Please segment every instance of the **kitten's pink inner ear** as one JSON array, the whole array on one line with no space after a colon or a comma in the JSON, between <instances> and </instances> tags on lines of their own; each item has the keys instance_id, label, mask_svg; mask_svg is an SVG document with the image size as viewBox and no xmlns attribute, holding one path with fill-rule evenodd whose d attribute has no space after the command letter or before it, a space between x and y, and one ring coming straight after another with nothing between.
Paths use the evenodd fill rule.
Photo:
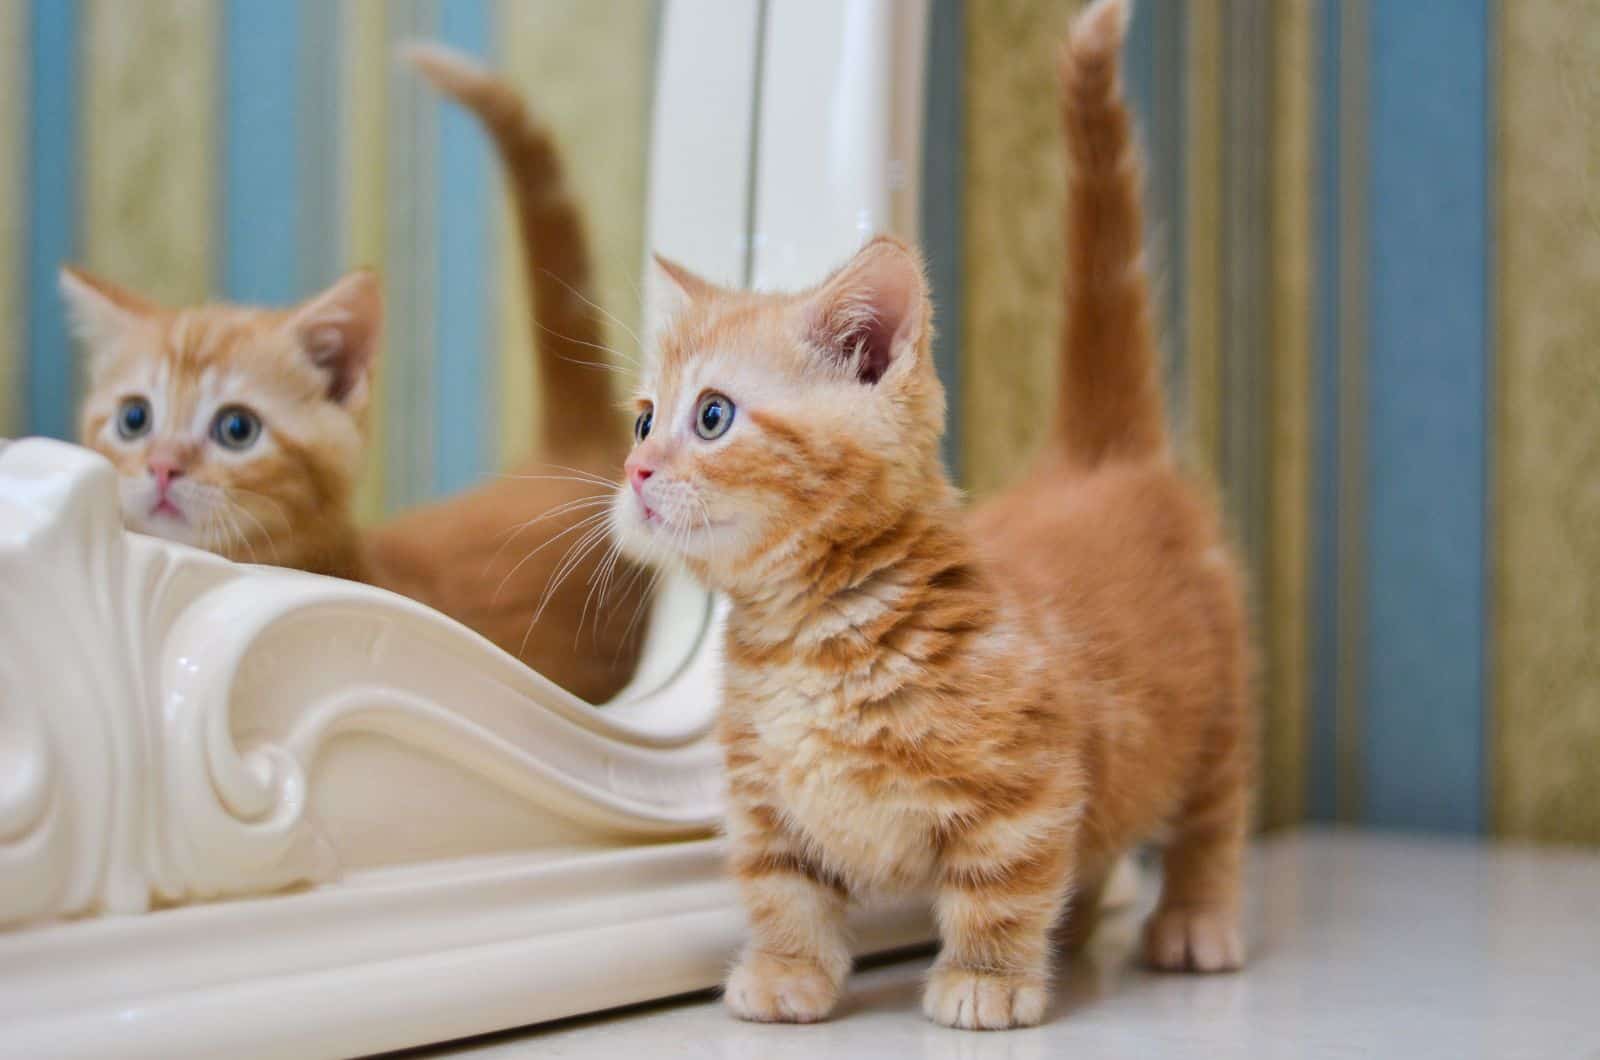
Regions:
<instances>
[{"instance_id":1,"label":"kitten's pink inner ear","mask_svg":"<svg viewBox=\"0 0 1600 1060\"><path fill-rule=\"evenodd\" d=\"M298 343L312 361L329 376L328 399L342 404L361 388L371 371L381 333L382 319L381 291L376 275L363 270L348 275L293 313L288 323Z\"/></svg>"},{"instance_id":2,"label":"kitten's pink inner ear","mask_svg":"<svg viewBox=\"0 0 1600 1060\"><path fill-rule=\"evenodd\" d=\"M928 313L928 296L921 263L913 250L893 238L879 237L862 249L855 258L826 282L812 301L811 313L813 340L845 364L862 383L877 384L901 352L915 349L921 339Z\"/></svg>"}]
</instances>

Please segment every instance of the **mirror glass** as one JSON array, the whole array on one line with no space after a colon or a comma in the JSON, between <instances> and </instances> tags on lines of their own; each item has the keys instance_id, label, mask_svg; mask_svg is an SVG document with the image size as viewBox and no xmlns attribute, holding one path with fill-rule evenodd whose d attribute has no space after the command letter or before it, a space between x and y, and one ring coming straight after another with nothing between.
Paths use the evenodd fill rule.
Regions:
<instances>
[{"instance_id":1,"label":"mirror glass","mask_svg":"<svg viewBox=\"0 0 1600 1060\"><path fill-rule=\"evenodd\" d=\"M608 702L634 678L646 640L685 653L696 635L651 636L651 576L609 556L605 506L630 441L626 397L638 355L651 119L660 13L653 1L348 0L339 4L33 4L33 23L0 23L0 153L15 162L0 189L0 227L24 250L0 266L0 380L0 435L43 434L94 445L119 468L130 525L251 562L278 563L375 582L425 602L465 623L591 703ZM290 396L268 378L291 340L325 391ZM183 358L215 369L193 393L170 392L170 375L128 361ZM58 292L57 267L71 263L81 272ZM671 607L671 614L704 617L706 607ZM671 673L673 660L654 659L647 672ZM409 54L412 44L454 49Z\"/></svg>"}]
</instances>

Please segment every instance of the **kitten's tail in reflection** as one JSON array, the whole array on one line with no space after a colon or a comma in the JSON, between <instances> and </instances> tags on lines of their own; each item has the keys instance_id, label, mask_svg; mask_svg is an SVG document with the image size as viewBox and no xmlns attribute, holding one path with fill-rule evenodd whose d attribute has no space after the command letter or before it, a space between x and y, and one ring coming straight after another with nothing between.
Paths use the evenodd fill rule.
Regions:
<instances>
[{"instance_id":1,"label":"kitten's tail in reflection","mask_svg":"<svg viewBox=\"0 0 1600 1060\"><path fill-rule=\"evenodd\" d=\"M471 111L489 133L504 168L520 234L531 298L532 332L538 351L539 392L543 411L542 454L593 454L597 449L626 444L626 434L617 430L614 400L607 372L596 369L597 351L606 351L603 329L592 294L592 263L581 211L566 184L560 148L550 130L533 116L514 86L463 54L436 44L418 42L405 46L400 54L439 91Z\"/></svg>"}]
</instances>

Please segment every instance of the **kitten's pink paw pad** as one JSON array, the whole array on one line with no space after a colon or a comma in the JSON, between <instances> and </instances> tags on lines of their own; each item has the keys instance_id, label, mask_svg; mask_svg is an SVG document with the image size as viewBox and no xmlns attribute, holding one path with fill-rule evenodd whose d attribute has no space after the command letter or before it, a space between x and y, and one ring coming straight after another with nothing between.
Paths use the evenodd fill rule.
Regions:
<instances>
[{"instance_id":1,"label":"kitten's pink paw pad","mask_svg":"<svg viewBox=\"0 0 1600 1060\"><path fill-rule=\"evenodd\" d=\"M1022 977L994 975L956 968L939 968L932 973L924 995L924 1013L934 1022L952 1028L996 1030L1038 1025L1043 1019L1047 989L1042 981Z\"/></svg>"},{"instance_id":2,"label":"kitten's pink paw pad","mask_svg":"<svg viewBox=\"0 0 1600 1060\"><path fill-rule=\"evenodd\" d=\"M1145 927L1145 952L1148 963L1158 969L1170 971L1218 972L1238 970L1244 963L1244 947L1236 915L1223 909L1201 908L1156 909Z\"/></svg>"},{"instance_id":3,"label":"kitten's pink paw pad","mask_svg":"<svg viewBox=\"0 0 1600 1060\"><path fill-rule=\"evenodd\" d=\"M825 1019L836 1005L840 987L814 962L756 952L743 957L730 975L724 994L724 1002L734 1014L743 1019L760 1022L810 1023Z\"/></svg>"}]
</instances>

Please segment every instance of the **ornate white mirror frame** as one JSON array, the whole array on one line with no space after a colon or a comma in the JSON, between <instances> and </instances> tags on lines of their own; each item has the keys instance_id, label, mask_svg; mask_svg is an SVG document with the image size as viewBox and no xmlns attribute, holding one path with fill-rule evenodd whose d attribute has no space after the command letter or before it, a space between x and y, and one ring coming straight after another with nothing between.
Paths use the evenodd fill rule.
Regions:
<instances>
[{"instance_id":1,"label":"ornate white mirror frame","mask_svg":"<svg viewBox=\"0 0 1600 1060\"><path fill-rule=\"evenodd\" d=\"M587 705L441 615L383 591L300 573L245 565L121 530L111 467L85 449L36 439L0 445L0 1054L24 1056L341 1056L434 1042L708 987L717 982L743 931L742 911L721 872L719 760L708 732L718 693L716 610L693 585L672 586L658 602L639 678L613 705ZM651 167L650 244L718 280L782 287L811 281L880 228L912 234L926 0L782 0L712 5L684 0L663 5ZM863 952L927 938L921 911L865 910L856 923Z\"/></svg>"}]
</instances>

